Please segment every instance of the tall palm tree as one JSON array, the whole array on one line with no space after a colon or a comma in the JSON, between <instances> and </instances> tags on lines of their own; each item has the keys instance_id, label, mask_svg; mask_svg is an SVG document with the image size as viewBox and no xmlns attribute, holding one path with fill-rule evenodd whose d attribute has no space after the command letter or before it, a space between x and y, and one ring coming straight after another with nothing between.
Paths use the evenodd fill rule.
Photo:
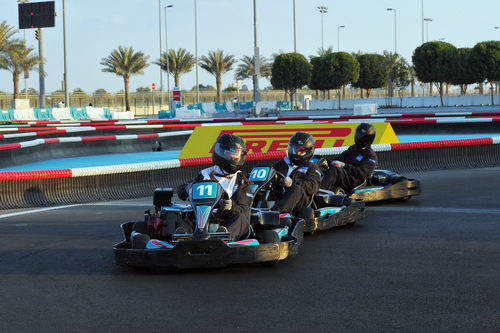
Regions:
<instances>
[{"instance_id":1,"label":"tall palm tree","mask_svg":"<svg viewBox=\"0 0 500 333\"><path fill-rule=\"evenodd\" d=\"M7 48L9 43L13 42L15 42L10 40L15 33L17 33L17 30L13 27L7 24L4 20L0 25L0 52L5 52Z\"/></svg>"},{"instance_id":2,"label":"tall palm tree","mask_svg":"<svg viewBox=\"0 0 500 333\"><path fill-rule=\"evenodd\" d=\"M256 82L256 78L254 75L255 61L254 63L255 56L243 56L241 63L237 66L235 77L237 78L246 79L252 77L254 87ZM261 56L259 58L260 75L266 78L271 78L271 72L272 64L265 57Z\"/></svg>"},{"instance_id":3,"label":"tall palm tree","mask_svg":"<svg viewBox=\"0 0 500 333\"><path fill-rule=\"evenodd\" d=\"M168 75L172 75L174 78L174 83L176 87L179 87L179 83L181 74L187 73L191 71L194 66L196 62L195 57L189 52L184 49L185 48L181 48L176 51L172 49L168 50L169 71ZM167 53L163 52L161 55L161 59L154 62L157 65L161 66L161 70L167 71Z\"/></svg>"},{"instance_id":4,"label":"tall palm tree","mask_svg":"<svg viewBox=\"0 0 500 333\"><path fill-rule=\"evenodd\" d=\"M102 58L101 63L99 63L105 67L101 70L104 72L114 73L119 76L123 77L125 88L125 93L126 111L130 111L129 94L129 81L131 75L144 75L143 69L150 65L147 62L149 56L145 56L142 52L134 52L132 45L129 47L118 46L118 50L114 49L107 58Z\"/></svg>"},{"instance_id":5,"label":"tall palm tree","mask_svg":"<svg viewBox=\"0 0 500 333\"><path fill-rule=\"evenodd\" d=\"M5 45L3 52L0 53L0 69L5 69L11 72L13 77L14 99L18 99L19 89L19 77L22 72L33 70L39 70L38 65L42 62L39 56L33 53L34 47L26 47L25 41L16 41L14 42L10 42Z\"/></svg>"},{"instance_id":6,"label":"tall palm tree","mask_svg":"<svg viewBox=\"0 0 500 333\"><path fill-rule=\"evenodd\" d=\"M200 60L200 66L208 72L216 77L217 101L221 103L221 76L231 70L233 65L237 62L233 55L229 54L225 55L221 49L216 51L209 51L208 57L202 56Z\"/></svg>"}]
</instances>

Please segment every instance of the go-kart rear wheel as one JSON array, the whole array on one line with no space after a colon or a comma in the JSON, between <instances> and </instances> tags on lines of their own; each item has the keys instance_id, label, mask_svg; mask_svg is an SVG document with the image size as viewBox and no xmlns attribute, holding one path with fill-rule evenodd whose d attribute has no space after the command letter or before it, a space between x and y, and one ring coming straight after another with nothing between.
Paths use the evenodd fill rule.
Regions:
<instances>
[{"instance_id":1,"label":"go-kart rear wheel","mask_svg":"<svg viewBox=\"0 0 500 333\"><path fill-rule=\"evenodd\" d=\"M261 239L263 244L276 244L280 242L280 240L279 236L275 231L271 230L263 230L261 234Z\"/></svg>"}]
</instances>

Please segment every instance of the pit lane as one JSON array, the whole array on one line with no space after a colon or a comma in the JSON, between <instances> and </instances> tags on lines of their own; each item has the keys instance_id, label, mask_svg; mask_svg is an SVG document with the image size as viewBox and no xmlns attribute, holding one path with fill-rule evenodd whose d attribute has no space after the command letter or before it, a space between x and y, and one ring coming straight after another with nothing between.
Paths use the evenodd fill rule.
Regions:
<instances>
[{"instance_id":1,"label":"pit lane","mask_svg":"<svg viewBox=\"0 0 500 333\"><path fill-rule=\"evenodd\" d=\"M497 191L500 186L499 168L452 170L405 174L422 180L422 195L402 203L374 204L367 206L367 217L353 226L321 232L306 238L298 256L272 267L240 266L214 270L178 271L134 271L117 267L113 261L112 245L121 239L119 225L126 220L141 220L143 210L151 207L151 198L70 206L57 209L3 211L0 217L0 291L2 296L0 318L2 330L8 332L59 332L188 331L214 332L325 331L345 332L430 331L499 331L500 267L500 216Z\"/></svg>"}]
</instances>

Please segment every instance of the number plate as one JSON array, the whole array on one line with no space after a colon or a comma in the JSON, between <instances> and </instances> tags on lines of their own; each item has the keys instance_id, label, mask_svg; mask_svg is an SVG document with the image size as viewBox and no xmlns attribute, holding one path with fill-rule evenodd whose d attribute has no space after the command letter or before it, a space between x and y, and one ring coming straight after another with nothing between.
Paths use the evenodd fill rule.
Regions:
<instances>
[{"instance_id":1,"label":"number plate","mask_svg":"<svg viewBox=\"0 0 500 333\"><path fill-rule=\"evenodd\" d=\"M217 183L213 182L205 182L201 183L198 183L194 184L192 192L193 199L203 199L216 198L217 192Z\"/></svg>"},{"instance_id":2,"label":"number plate","mask_svg":"<svg viewBox=\"0 0 500 333\"><path fill-rule=\"evenodd\" d=\"M251 172L249 180L252 181L265 181L269 172L270 168L268 167L256 167Z\"/></svg>"}]
</instances>

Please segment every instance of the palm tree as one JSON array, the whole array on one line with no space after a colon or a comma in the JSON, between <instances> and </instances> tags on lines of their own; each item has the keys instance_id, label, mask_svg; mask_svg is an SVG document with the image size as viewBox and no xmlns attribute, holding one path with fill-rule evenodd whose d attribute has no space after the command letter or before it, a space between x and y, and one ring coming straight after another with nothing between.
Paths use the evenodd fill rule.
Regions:
<instances>
[{"instance_id":1,"label":"palm tree","mask_svg":"<svg viewBox=\"0 0 500 333\"><path fill-rule=\"evenodd\" d=\"M239 64L235 76L237 78L246 79L252 77L254 87L256 82L256 77L254 76L255 68L254 64L255 56L244 56L241 60L243 62ZM265 57L261 56L259 57L260 67L260 72L261 76L267 78L271 77L271 71L272 65Z\"/></svg>"},{"instance_id":2,"label":"palm tree","mask_svg":"<svg viewBox=\"0 0 500 333\"><path fill-rule=\"evenodd\" d=\"M33 47L26 47L25 41L15 41L13 42L9 42L4 45L4 50L0 54L0 69L5 69L11 72L13 77L14 99L18 99L19 87L19 77L22 72L33 70L38 70L40 69L36 66L42 62L38 55L32 53L34 49Z\"/></svg>"},{"instance_id":3,"label":"palm tree","mask_svg":"<svg viewBox=\"0 0 500 333\"><path fill-rule=\"evenodd\" d=\"M176 87L179 87L179 83L181 74L187 73L191 71L194 66L196 62L195 57L189 52L184 49L185 48L181 48L176 51L172 49L169 49L168 58L169 64L168 68L170 73L166 73L169 75L173 75L174 79L174 83ZM161 56L161 61L158 60L153 63L160 66L162 70L167 71L167 53L163 52Z\"/></svg>"},{"instance_id":4,"label":"palm tree","mask_svg":"<svg viewBox=\"0 0 500 333\"><path fill-rule=\"evenodd\" d=\"M9 43L13 42L15 42L10 40L13 35L18 32L14 28L6 23L6 21L3 21L0 25L0 52L4 52L7 48Z\"/></svg>"},{"instance_id":5,"label":"palm tree","mask_svg":"<svg viewBox=\"0 0 500 333\"><path fill-rule=\"evenodd\" d=\"M147 62L149 56L145 56L142 52L137 52L135 53L132 46L128 47L119 46L118 50L114 49L107 58L102 58L101 63L99 63L105 67L101 71L106 72L113 73L124 78L125 92L126 111L130 111L129 94L129 81L131 75L144 75L143 69L150 65Z\"/></svg>"},{"instance_id":6,"label":"palm tree","mask_svg":"<svg viewBox=\"0 0 500 333\"><path fill-rule=\"evenodd\" d=\"M231 70L234 63L236 63L236 60L233 55L229 54L225 55L221 49L216 51L209 51L208 57L202 56L200 60L200 66L208 72L216 77L217 101L220 102L221 100L221 76Z\"/></svg>"}]
</instances>

